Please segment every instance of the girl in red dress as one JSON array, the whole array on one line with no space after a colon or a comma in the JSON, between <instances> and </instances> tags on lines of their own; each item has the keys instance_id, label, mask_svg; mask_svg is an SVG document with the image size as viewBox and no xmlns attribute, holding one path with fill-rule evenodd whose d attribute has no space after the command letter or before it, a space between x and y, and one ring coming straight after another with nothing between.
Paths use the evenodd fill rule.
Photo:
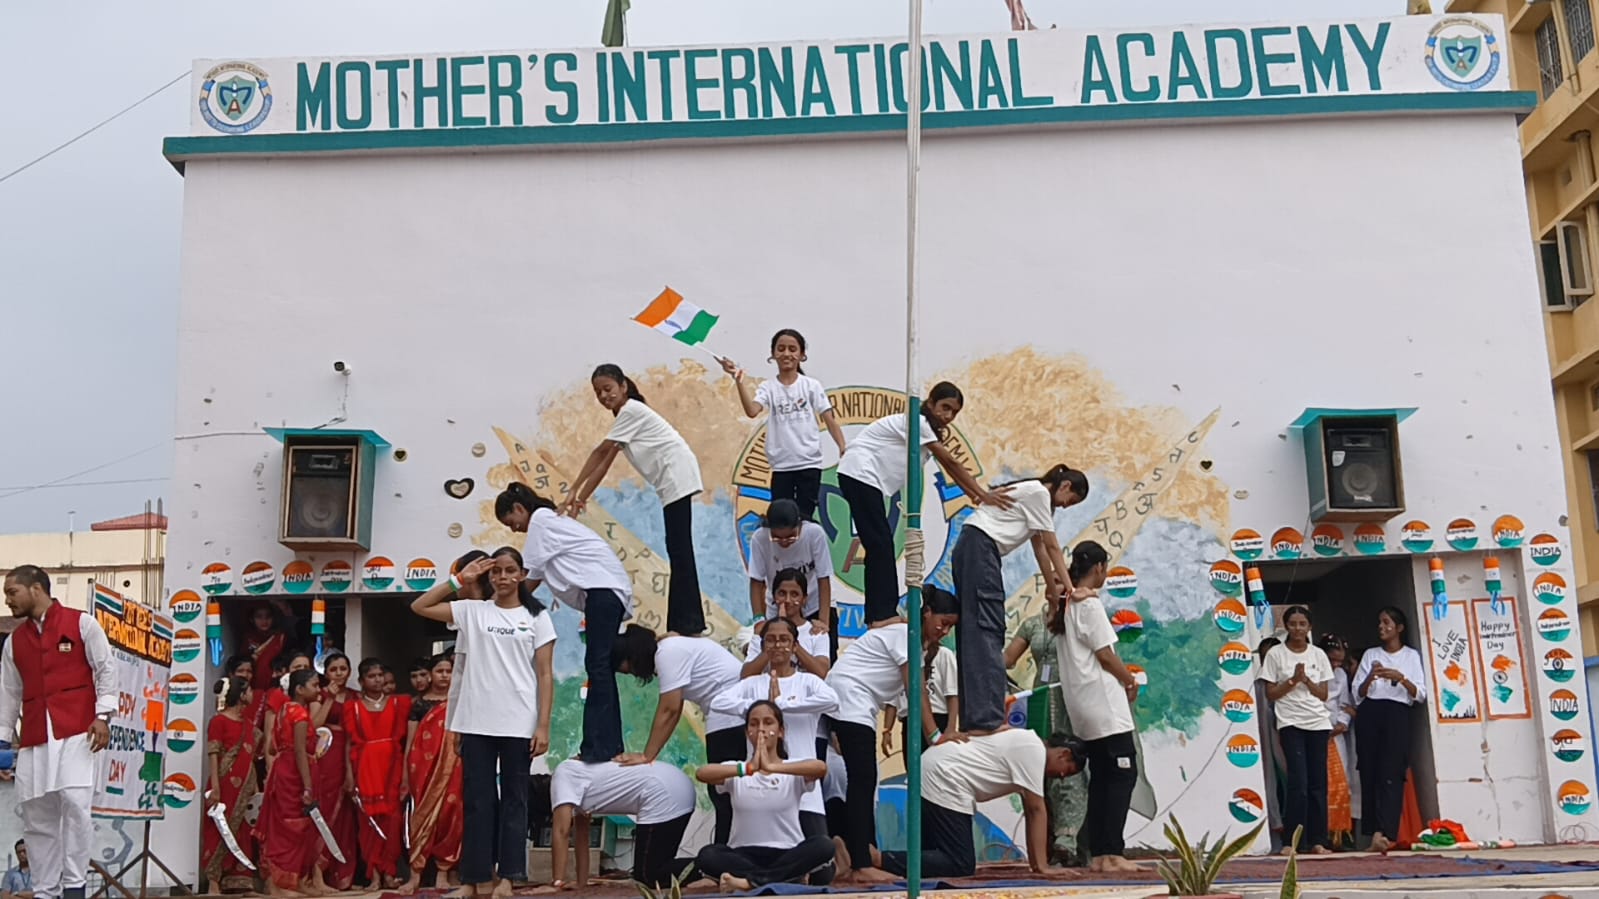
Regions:
<instances>
[{"instance_id":1,"label":"girl in red dress","mask_svg":"<svg viewBox=\"0 0 1599 899\"><path fill-rule=\"evenodd\" d=\"M454 738L446 729L447 703L453 669L453 654L448 653L435 657L430 671L430 688L413 702L410 734L406 756L407 779L414 801L410 822L410 866L412 870L411 888L420 886L421 876L430 861L437 871L434 884L454 871L460 856L463 827L462 770Z\"/></svg>"},{"instance_id":2,"label":"girl in red dress","mask_svg":"<svg viewBox=\"0 0 1599 899\"><path fill-rule=\"evenodd\" d=\"M370 877L380 878L384 890L399 887L398 869L403 843L405 784L404 748L411 702L408 697L384 693L386 669L380 660L369 658L359 664L361 696L345 705L345 727L349 737L351 770L356 789L356 815L360 850Z\"/></svg>"},{"instance_id":3,"label":"girl in red dress","mask_svg":"<svg viewBox=\"0 0 1599 899\"><path fill-rule=\"evenodd\" d=\"M287 621L279 621L280 615L286 619L290 617L287 603L281 600L276 600L271 603L261 603L251 610L250 625L242 639L242 651L253 660L253 676L252 687L259 693L273 686L272 679L273 662L287 649Z\"/></svg>"},{"instance_id":4,"label":"girl in red dress","mask_svg":"<svg viewBox=\"0 0 1599 899\"><path fill-rule=\"evenodd\" d=\"M266 736L266 754L269 765L287 747L279 742L278 737L283 731L278 725L277 719L284 707L292 702L291 692L284 689L277 684L273 684L267 691L263 701L264 711L264 732ZM288 678L301 671L311 671L315 677L310 654L303 651L296 650L286 654L286 672L283 676ZM320 693L320 684L314 680L317 685ZM314 733L316 725L311 728Z\"/></svg>"},{"instance_id":5,"label":"girl in red dress","mask_svg":"<svg viewBox=\"0 0 1599 899\"><path fill-rule=\"evenodd\" d=\"M225 819L245 858L253 858L255 851L254 835L245 821L246 806L259 790L255 764L260 743L260 735L250 715L253 693L248 677L230 676L217 683L218 711L207 726L208 777L205 804L208 815L211 807L219 803L223 806ZM212 888L224 892L245 892L254 889L254 875L229 850L215 824L207 817L202 825L203 839L201 862L206 877Z\"/></svg>"},{"instance_id":6,"label":"girl in red dress","mask_svg":"<svg viewBox=\"0 0 1599 899\"><path fill-rule=\"evenodd\" d=\"M354 787L348 763L348 737L344 722L348 702L354 696L346 687L351 671L350 660L341 652L334 651L324 658L324 685L318 700L311 705L312 728L327 727L332 736L330 747L314 764L319 806L342 850L357 844L357 818L351 797ZM346 862L338 862L324 846L318 859L314 881L320 886L339 891L349 890L353 881L357 864L354 852L345 851Z\"/></svg>"},{"instance_id":7,"label":"girl in red dress","mask_svg":"<svg viewBox=\"0 0 1599 899\"><path fill-rule=\"evenodd\" d=\"M317 804L313 768L317 738L311 723L310 705L320 693L316 672L306 669L290 674L287 694L289 698L276 717L276 741L283 750L270 766L255 834L261 845L260 868L272 896L320 895L326 892L312 882L311 877L322 840L307 811ZM346 853L354 847L340 847Z\"/></svg>"}]
</instances>

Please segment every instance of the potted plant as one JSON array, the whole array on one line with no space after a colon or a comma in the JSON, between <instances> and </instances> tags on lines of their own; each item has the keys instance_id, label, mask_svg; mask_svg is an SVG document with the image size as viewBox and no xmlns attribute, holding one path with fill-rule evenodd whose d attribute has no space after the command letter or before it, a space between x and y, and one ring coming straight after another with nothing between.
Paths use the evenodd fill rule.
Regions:
<instances>
[{"instance_id":1,"label":"potted plant","mask_svg":"<svg viewBox=\"0 0 1599 899\"><path fill-rule=\"evenodd\" d=\"M1158 864L1158 870L1167 883L1168 891L1166 895L1188 897L1209 897L1213 899L1243 899L1236 893L1212 893L1212 884L1226 862L1246 849L1255 841L1264 824L1259 824L1243 836L1228 842L1225 834L1212 845L1208 833L1196 845L1189 842L1180 823L1173 814L1164 827L1165 836L1177 854L1176 863L1163 857Z\"/></svg>"},{"instance_id":2,"label":"potted plant","mask_svg":"<svg viewBox=\"0 0 1599 899\"><path fill-rule=\"evenodd\" d=\"M670 887L657 889L636 881L633 882L642 899L682 899L682 884L679 877L687 875L688 871L686 868L680 875L674 875L671 879Z\"/></svg>"}]
</instances>

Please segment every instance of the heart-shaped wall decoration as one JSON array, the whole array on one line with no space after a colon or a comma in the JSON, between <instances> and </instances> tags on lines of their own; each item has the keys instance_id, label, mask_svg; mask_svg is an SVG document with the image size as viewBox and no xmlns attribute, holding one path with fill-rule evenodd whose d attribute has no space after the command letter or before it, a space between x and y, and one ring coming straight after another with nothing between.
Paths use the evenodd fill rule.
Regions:
<instances>
[{"instance_id":1,"label":"heart-shaped wall decoration","mask_svg":"<svg viewBox=\"0 0 1599 899\"><path fill-rule=\"evenodd\" d=\"M444 489L447 494L456 499L464 499L471 494L475 486L474 480L470 478L452 479L444 481Z\"/></svg>"}]
</instances>

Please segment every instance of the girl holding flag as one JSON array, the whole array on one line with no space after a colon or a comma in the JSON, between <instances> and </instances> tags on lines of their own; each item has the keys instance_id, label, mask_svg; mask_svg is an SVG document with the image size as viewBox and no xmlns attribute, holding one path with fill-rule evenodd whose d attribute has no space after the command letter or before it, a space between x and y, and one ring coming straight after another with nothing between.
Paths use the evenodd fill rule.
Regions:
<instances>
[{"instance_id":1,"label":"girl holding flag","mask_svg":"<svg viewBox=\"0 0 1599 899\"><path fill-rule=\"evenodd\" d=\"M663 505L666 551L670 569L668 592L667 631L684 636L697 636L706 629L694 552L692 510L693 498L703 490L699 462L683 437L645 402L635 383L615 364L598 365L590 379L598 402L616 418L604 440L592 451L570 490L564 513L575 518L604 479L618 452L624 453L643 478L655 489Z\"/></svg>"}]
</instances>

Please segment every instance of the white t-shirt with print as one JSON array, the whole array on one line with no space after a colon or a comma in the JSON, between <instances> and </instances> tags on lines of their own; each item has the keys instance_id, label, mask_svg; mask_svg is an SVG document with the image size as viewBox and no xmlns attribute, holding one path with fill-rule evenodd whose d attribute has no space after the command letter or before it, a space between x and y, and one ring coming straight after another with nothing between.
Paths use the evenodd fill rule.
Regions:
<instances>
[{"instance_id":1,"label":"white t-shirt with print","mask_svg":"<svg viewBox=\"0 0 1599 899\"><path fill-rule=\"evenodd\" d=\"M956 654L947 647L940 645L934 658L931 675L924 682L927 693L929 709L935 715L948 713L948 697L959 695L958 664ZM908 716L908 701L905 693L902 689L894 704L898 713L899 720L905 720Z\"/></svg>"},{"instance_id":2,"label":"white t-shirt with print","mask_svg":"<svg viewBox=\"0 0 1599 899\"><path fill-rule=\"evenodd\" d=\"M975 736L966 742L942 744L928 748L922 758L923 798L941 807L963 814L974 815L977 804L1021 791L1043 796L1046 770L1046 747L1036 733L1025 729L1012 728L987 736Z\"/></svg>"},{"instance_id":3,"label":"white t-shirt with print","mask_svg":"<svg viewBox=\"0 0 1599 899\"><path fill-rule=\"evenodd\" d=\"M1295 653L1283 642L1269 650L1263 663L1260 678L1271 684L1281 683L1292 677L1298 664L1304 663L1307 680L1315 684L1330 683L1333 678L1332 668L1323 650L1312 644L1307 645L1304 651ZM1318 731L1331 729L1331 719L1325 702L1311 694L1308 684L1296 684L1289 692L1273 703L1278 728L1295 727L1303 730Z\"/></svg>"},{"instance_id":4,"label":"white t-shirt with print","mask_svg":"<svg viewBox=\"0 0 1599 899\"><path fill-rule=\"evenodd\" d=\"M537 725L539 687L534 662L535 650L556 640L555 627L548 612L533 615L525 607L501 608L491 600L457 600L448 604L458 630L455 650L458 660L446 717L446 729L455 733L522 738L531 738Z\"/></svg>"},{"instance_id":5,"label":"white t-shirt with print","mask_svg":"<svg viewBox=\"0 0 1599 899\"><path fill-rule=\"evenodd\" d=\"M814 378L800 374L793 385L783 385L776 377L765 380L757 388L753 401L768 411L765 451L772 470L784 472L821 467L823 461L818 417L832 408L822 384Z\"/></svg>"},{"instance_id":6,"label":"white t-shirt with print","mask_svg":"<svg viewBox=\"0 0 1599 899\"><path fill-rule=\"evenodd\" d=\"M827 682L839 696L839 709L833 716L840 721L875 727L879 710L904 692L903 668L908 661L908 624L900 622L869 630L843 650L829 670Z\"/></svg>"},{"instance_id":7,"label":"white t-shirt with print","mask_svg":"<svg viewBox=\"0 0 1599 899\"><path fill-rule=\"evenodd\" d=\"M1401 646L1397 653L1389 653L1379 645L1364 651L1352 684L1357 703L1367 700L1397 701L1406 705L1423 702L1427 699L1426 677L1421 656L1417 650L1408 646ZM1414 698L1403 685L1396 684L1384 679L1373 679L1364 699L1359 694L1360 687L1378 665L1401 672L1418 689Z\"/></svg>"},{"instance_id":8,"label":"white t-shirt with print","mask_svg":"<svg viewBox=\"0 0 1599 899\"><path fill-rule=\"evenodd\" d=\"M908 463L906 415L902 414L878 418L852 437L837 467L837 473L876 488L887 497L903 489L907 481ZM924 466L930 455L929 446L939 441L924 415L919 417L919 443L923 447L919 458Z\"/></svg>"},{"instance_id":9,"label":"white t-shirt with print","mask_svg":"<svg viewBox=\"0 0 1599 899\"><path fill-rule=\"evenodd\" d=\"M633 766L623 766L615 762L587 763L574 759L560 763L553 773L550 785L551 809L570 804L589 815L633 815L640 825L666 823L693 812L696 802L694 785L682 770L659 761Z\"/></svg>"},{"instance_id":10,"label":"white t-shirt with print","mask_svg":"<svg viewBox=\"0 0 1599 899\"><path fill-rule=\"evenodd\" d=\"M1132 731L1135 725L1125 690L1118 680L1102 666L1096 654L1101 649L1115 646L1117 639L1104 607L1095 595L1066 605L1064 633L1056 636L1057 661L1062 671L1060 688L1076 737L1086 741Z\"/></svg>"},{"instance_id":11,"label":"white t-shirt with print","mask_svg":"<svg viewBox=\"0 0 1599 899\"><path fill-rule=\"evenodd\" d=\"M618 412L611 428L605 439L622 444L624 453L639 473L656 491L663 506L703 491L699 463L685 440L668 422L647 405L636 400L628 400Z\"/></svg>"},{"instance_id":12,"label":"white t-shirt with print","mask_svg":"<svg viewBox=\"0 0 1599 899\"><path fill-rule=\"evenodd\" d=\"M789 759L811 758L815 756L815 745L822 715L834 712L837 707L837 694L822 680L807 672L799 671L788 677L779 679L779 691L776 703L783 716L786 749ZM770 699L771 678L768 673L745 678L719 694L712 706L716 711L736 716L741 720L749 706L758 701ZM801 811L825 813L821 791L806 791L801 803Z\"/></svg>"},{"instance_id":13,"label":"white t-shirt with print","mask_svg":"<svg viewBox=\"0 0 1599 899\"><path fill-rule=\"evenodd\" d=\"M823 526L811 521L802 521L798 537L792 545L786 547L773 542L769 528L760 528L750 538L750 556L747 569L750 579L764 582L766 586L767 608L768 618L776 617L777 610L772 598L772 581L778 571L796 567L805 574L807 593L804 614L808 616L818 613L820 606L819 583L821 578L833 576L833 568L830 548Z\"/></svg>"},{"instance_id":14,"label":"white t-shirt with print","mask_svg":"<svg viewBox=\"0 0 1599 899\"><path fill-rule=\"evenodd\" d=\"M530 578L542 581L559 601L579 611L586 609L586 591L590 589L609 589L617 593L624 606L623 620L631 618L634 612L631 590L631 581L614 551L597 533L574 519L560 515L550 509L541 508L531 514L523 554Z\"/></svg>"},{"instance_id":15,"label":"white t-shirt with print","mask_svg":"<svg viewBox=\"0 0 1599 899\"><path fill-rule=\"evenodd\" d=\"M804 836L799 820L802 795L815 791L816 784L794 775L761 773L729 779L716 786L717 790L730 796L733 810L731 833L728 845L733 848L756 845L790 850L803 842Z\"/></svg>"},{"instance_id":16,"label":"white t-shirt with print","mask_svg":"<svg viewBox=\"0 0 1599 899\"><path fill-rule=\"evenodd\" d=\"M978 506L966 520L963 527L977 529L992 539L1003 556L1029 542L1034 533L1054 530L1052 499L1049 488L1039 481L1030 480L1011 485L1009 496L1014 504L1009 510L990 505Z\"/></svg>"},{"instance_id":17,"label":"white t-shirt with print","mask_svg":"<svg viewBox=\"0 0 1599 899\"><path fill-rule=\"evenodd\" d=\"M738 683L742 666L738 659L720 644L707 637L669 636L659 640L656 651L655 664L661 694L680 689L684 699L697 705L705 716L706 731L710 733L729 728L743 728L743 718L715 712L712 707L715 698L721 691Z\"/></svg>"}]
</instances>

